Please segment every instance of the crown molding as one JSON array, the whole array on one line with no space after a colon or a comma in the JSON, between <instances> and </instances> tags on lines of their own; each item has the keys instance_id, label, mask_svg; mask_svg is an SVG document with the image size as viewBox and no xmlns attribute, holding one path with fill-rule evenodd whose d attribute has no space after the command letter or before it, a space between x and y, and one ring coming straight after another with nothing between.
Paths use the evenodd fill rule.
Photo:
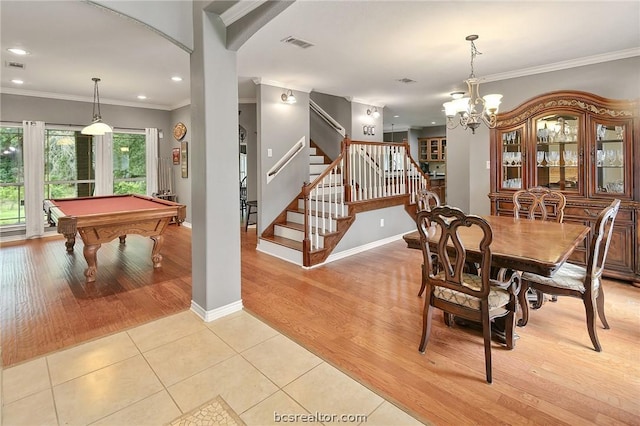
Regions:
<instances>
[{"instance_id":1,"label":"crown molding","mask_svg":"<svg viewBox=\"0 0 640 426\"><path fill-rule=\"evenodd\" d=\"M255 85L266 85L281 88L288 90L294 90L306 93L310 93L313 89L305 86L301 86L291 85L281 82L273 80L262 78L251 78Z\"/></svg>"},{"instance_id":2,"label":"crown molding","mask_svg":"<svg viewBox=\"0 0 640 426\"><path fill-rule=\"evenodd\" d=\"M526 76L556 71L594 64L633 57L640 56L640 48L632 48L624 50L586 57L563 61L545 65L489 75L482 78L482 82L488 82L497 81Z\"/></svg>"},{"instance_id":3,"label":"crown molding","mask_svg":"<svg viewBox=\"0 0 640 426\"><path fill-rule=\"evenodd\" d=\"M257 103L257 99L255 98L239 98L238 101L239 104L255 104Z\"/></svg>"},{"instance_id":4,"label":"crown molding","mask_svg":"<svg viewBox=\"0 0 640 426\"><path fill-rule=\"evenodd\" d=\"M365 99L363 99L355 97L348 96L344 96L344 100L345 99L350 102L353 102L373 107L381 108L385 108L385 104L381 104L372 102Z\"/></svg>"}]
</instances>

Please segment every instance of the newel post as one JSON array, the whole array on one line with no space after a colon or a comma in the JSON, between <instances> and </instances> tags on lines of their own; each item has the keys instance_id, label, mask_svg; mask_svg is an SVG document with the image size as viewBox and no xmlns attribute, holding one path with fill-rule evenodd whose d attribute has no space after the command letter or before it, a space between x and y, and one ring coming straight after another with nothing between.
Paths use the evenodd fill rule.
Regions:
<instances>
[{"instance_id":1,"label":"newel post","mask_svg":"<svg viewBox=\"0 0 640 426\"><path fill-rule=\"evenodd\" d=\"M342 153L344 160L343 181L345 202L349 202L352 201L351 190L351 181L349 163L350 165L350 157L349 148L351 143L351 139L350 139L347 134L341 144Z\"/></svg>"},{"instance_id":2,"label":"newel post","mask_svg":"<svg viewBox=\"0 0 640 426\"><path fill-rule=\"evenodd\" d=\"M303 266L311 266L310 256L311 248L311 243L309 233L309 224L310 208L309 204L310 192L310 183L304 181L302 188L302 192L304 203L304 237L302 242L303 246L302 248L303 262Z\"/></svg>"}]
</instances>

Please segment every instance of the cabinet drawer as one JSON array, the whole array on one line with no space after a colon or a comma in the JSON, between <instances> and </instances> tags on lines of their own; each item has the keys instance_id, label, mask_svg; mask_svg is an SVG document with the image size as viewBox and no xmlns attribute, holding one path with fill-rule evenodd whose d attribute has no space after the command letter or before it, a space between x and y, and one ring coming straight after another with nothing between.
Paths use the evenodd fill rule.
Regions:
<instances>
[{"instance_id":1,"label":"cabinet drawer","mask_svg":"<svg viewBox=\"0 0 640 426\"><path fill-rule=\"evenodd\" d=\"M582 218L587 218L591 220L596 220L601 210L598 206L584 207L570 206L566 206L564 212L565 210L565 217ZM631 210L623 209L619 209L618 213L615 219L616 223L623 222L629 222L633 221L633 213Z\"/></svg>"}]
</instances>

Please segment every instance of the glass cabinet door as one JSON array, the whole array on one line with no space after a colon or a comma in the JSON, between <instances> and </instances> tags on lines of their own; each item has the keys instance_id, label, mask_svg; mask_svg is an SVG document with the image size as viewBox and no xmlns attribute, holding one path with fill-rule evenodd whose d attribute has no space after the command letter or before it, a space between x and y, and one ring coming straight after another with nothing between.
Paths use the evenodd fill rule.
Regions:
<instances>
[{"instance_id":1,"label":"glass cabinet door","mask_svg":"<svg viewBox=\"0 0 640 426\"><path fill-rule=\"evenodd\" d=\"M583 154L580 116L568 114L553 114L535 119L536 152L535 185L569 193L579 193L583 184L580 180Z\"/></svg>"},{"instance_id":2,"label":"glass cabinet door","mask_svg":"<svg viewBox=\"0 0 640 426\"><path fill-rule=\"evenodd\" d=\"M501 132L500 137L501 154L500 163L501 177L500 181L501 189L511 189L516 190L524 188L526 183L523 182L525 166L525 158L523 127L517 129Z\"/></svg>"},{"instance_id":3,"label":"glass cabinet door","mask_svg":"<svg viewBox=\"0 0 640 426\"><path fill-rule=\"evenodd\" d=\"M595 148L594 157L595 171L594 175L595 181L595 192L599 195L610 195L614 196L627 195L630 191L630 184L626 179L627 172L629 169L629 156L625 149L625 136L630 130L625 123L610 123L600 122L595 124Z\"/></svg>"}]
</instances>

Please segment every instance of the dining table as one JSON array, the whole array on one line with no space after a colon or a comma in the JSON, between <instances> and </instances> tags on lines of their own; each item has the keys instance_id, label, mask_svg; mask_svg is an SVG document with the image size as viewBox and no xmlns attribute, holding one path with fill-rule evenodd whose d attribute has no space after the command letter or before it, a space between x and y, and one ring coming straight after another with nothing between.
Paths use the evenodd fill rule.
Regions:
<instances>
[{"instance_id":1,"label":"dining table","mask_svg":"<svg viewBox=\"0 0 640 426\"><path fill-rule=\"evenodd\" d=\"M490 224L492 231L492 241L490 246L492 254L492 268L496 270L508 271L529 272L550 277L565 263L574 250L582 244L590 231L590 227L582 224L572 223L561 223L523 218L490 215L482 217ZM481 262L479 243L483 237L482 231L477 227L459 227L458 233L466 252L468 262ZM420 236L417 230L402 236L409 248L421 250ZM504 326L499 320L493 330L493 334L496 339L504 342ZM429 241L435 245L439 237L439 230L435 227L429 235ZM519 304L528 303L525 294L519 294Z\"/></svg>"},{"instance_id":2,"label":"dining table","mask_svg":"<svg viewBox=\"0 0 640 426\"><path fill-rule=\"evenodd\" d=\"M492 254L492 266L494 267L533 273L549 277L555 273L570 256L575 249L583 243L590 230L586 225L574 223L558 223L549 221L489 215L483 217L489 224L492 230L493 239L490 246ZM481 230L476 227L459 227L458 232L467 254L467 259L472 262L479 262L481 258L479 243L483 235ZM402 236L409 248L420 249L420 237L417 230ZM440 234L436 229L430 239L435 243Z\"/></svg>"}]
</instances>

